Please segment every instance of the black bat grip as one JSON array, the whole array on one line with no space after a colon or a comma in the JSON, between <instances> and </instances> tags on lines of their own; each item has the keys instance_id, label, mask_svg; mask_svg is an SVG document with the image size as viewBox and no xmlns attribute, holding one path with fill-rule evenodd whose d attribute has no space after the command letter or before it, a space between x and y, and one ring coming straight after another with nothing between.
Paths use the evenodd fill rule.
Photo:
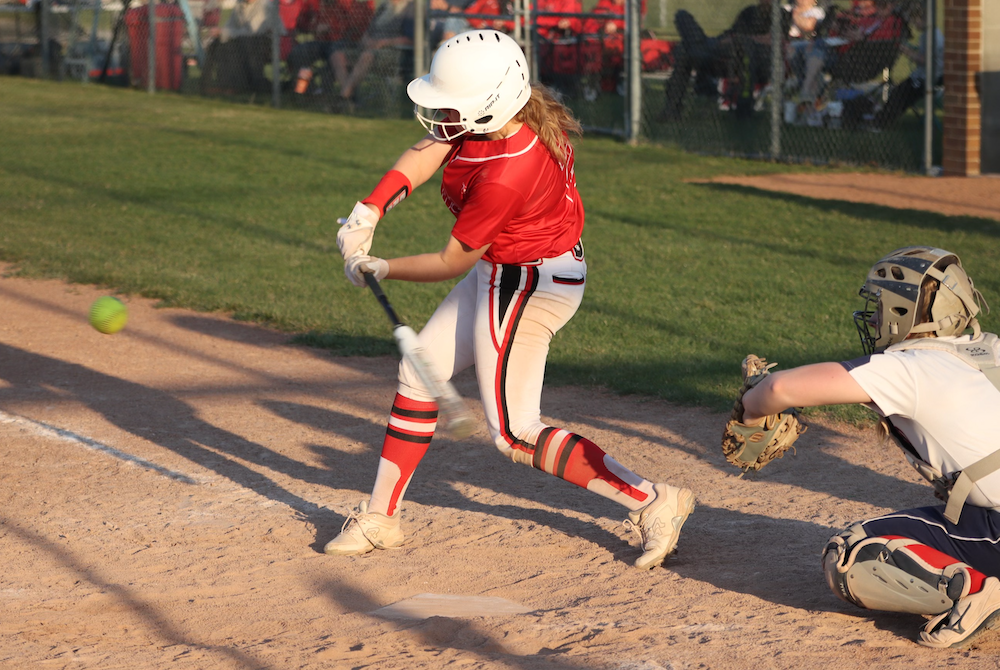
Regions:
<instances>
[{"instance_id":1,"label":"black bat grip","mask_svg":"<svg viewBox=\"0 0 1000 670\"><path fill-rule=\"evenodd\" d=\"M396 313L373 273L362 273L367 284L381 305L388 316L394 327L403 325Z\"/></svg>"}]
</instances>

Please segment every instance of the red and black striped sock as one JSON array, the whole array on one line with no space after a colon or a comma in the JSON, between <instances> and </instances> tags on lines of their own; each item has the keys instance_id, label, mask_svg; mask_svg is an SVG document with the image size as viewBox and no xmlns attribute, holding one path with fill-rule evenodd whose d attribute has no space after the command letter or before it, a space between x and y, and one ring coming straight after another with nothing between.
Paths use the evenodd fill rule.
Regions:
<instances>
[{"instance_id":1,"label":"red and black striped sock","mask_svg":"<svg viewBox=\"0 0 1000 670\"><path fill-rule=\"evenodd\" d=\"M392 408L382 449L376 480L368 510L393 517L417 466L429 447L436 427L438 411L437 403L413 400L397 393Z\"/></svg>"},{"instance_id":2,"label":"red and black striped sock","mask_svg":"<svg viewBox=\"0 0 1000 670\"><path fill-rule=\"evenodd\" d=\"M650 483L629 470L609 456L597 445L584 437L562 429L547 427L540 432L536 440L531 466L584 488L589 489L616 501L631 509L636 509L649 502L652 487Z\"/></svg>"}]
</instances>

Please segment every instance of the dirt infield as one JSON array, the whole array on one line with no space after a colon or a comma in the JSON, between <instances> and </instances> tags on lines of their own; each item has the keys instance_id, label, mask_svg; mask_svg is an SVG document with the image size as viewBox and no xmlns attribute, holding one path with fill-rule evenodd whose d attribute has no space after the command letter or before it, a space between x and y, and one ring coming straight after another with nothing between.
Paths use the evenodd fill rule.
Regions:
<instances>
[{"instance_id":1,"label":"dirt infield","mask_svg":"<svg viewBox=\"0 0 1000 670\"><path fill-rule=\"evenodd\" d=\"M895 454L876 445L873 435L837 425L814 424L797 451L755 477L737 478L717 449L724 417L701 410L568 388L547 391L542 411L552 420L590 437L641 474L695 489L699 506L685 527L677 556L650 573L630 567L639 551L621 524L625 512L610 502L502 458L487 442L482 428L465 443L437 438L410 488L403 518L409 541L404 547L354 558L332 558L320 551L370 489L395 381L393 359L335 359L320 351L287 346L283 335L216 316L154 307L148 300L129 299L130 323L120 335L102 336L87 325L86 312L98 291L57 282L1 278L0 288L0 446L3 458L0 517L0 666L7 668L392 668L819 668L1000 668L1000 636L989 636L970 651L940 652L914 644L919 616L866 613L837 600L825 587L818 558L827 537L853 521L891 509L933 503L930 492ZM472 608L465 616L406 617L379 609L422 594L447 595L439 615ZM462 377L459 390L474 397L472 378Z\"/></svg>"},{"instance_id":2,"label":"dirt infield","mask_svg":"<svg viewBox=\"0 0 1000 670\"><path fill-rule=\"evenodd\" d=\"M1000 220L1000 176L987 176L976 178L933 178L877 173L820 173L782 174L741 177L717 177L711 182L747 186L764 190L790 193L816 199L849 201L880 205L894 208L930 211L951 216L963 215Z\"/></svg>"}]
</instances>

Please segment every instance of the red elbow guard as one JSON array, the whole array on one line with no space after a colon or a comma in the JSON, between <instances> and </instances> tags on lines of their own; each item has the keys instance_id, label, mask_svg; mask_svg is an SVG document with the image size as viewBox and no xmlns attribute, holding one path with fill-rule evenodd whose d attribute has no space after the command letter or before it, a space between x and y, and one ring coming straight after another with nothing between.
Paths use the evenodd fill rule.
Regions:
<instances>
[{"instance_id":1,"label":"red elbow guard","mask_svg":"<svg viewBox=\"0 0 1000 670\"><path fill-rule=\"evenodd\" d=\"M372 205L378 208L380 213L380 218L407 197L412 189L412 185L409 179L401 172L397 170L390 170L383 177L369 196L361 202Z\"/></svg>"}]
</instances>

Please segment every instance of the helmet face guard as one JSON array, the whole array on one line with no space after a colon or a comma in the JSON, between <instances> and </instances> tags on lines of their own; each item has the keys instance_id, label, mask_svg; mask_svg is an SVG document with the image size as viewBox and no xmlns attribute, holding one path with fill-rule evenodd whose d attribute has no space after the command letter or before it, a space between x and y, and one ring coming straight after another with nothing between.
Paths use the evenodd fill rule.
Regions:
<instances>
[{"instance_id":1,"label":"helmet face guard","mask_svg":"<svg viewBox=\"0 0 1000 670\"><path fill-rule=\"evenodd\" d=\"M863 351L867 355L873 355L876 351L879 332L878 323L879 300L881 291L868 291L867 284L860 289L859 294L865 301L862 309L853 312L853 319L860 337Z\"/></svg>"},{"instance_id":2,"label":"helmet face guard","mask_svg":"<svg viewBox=\"0 0 1000 670\"><path fill-rule=\"evenodd\" d=\"M460 113L456 110L442 109L427 109L415 104L413 113L417 119L426 130L438 139L449 142L469 132L465 125L453 119Z\"/></svg>"},{"instance_id":3,"label":"helmet face guard","mask_svg":"<svg viewBox=\"0 0 1000 670\"><path fill-rule=\"evenodd\" d=\"M957 254L931 247L908 247L895 250L879 261L872 267L859 294L865 301L862 309L852 313L866 355L876 353L915 334L932 334L936 336L960 335L970 326L978 336L979 325L975 317L979 312L982 297L962 267ZM927 276L938 280L939 286L931 299L928 314L918 314L922 300L924 280Z\"/></svg>"}]
</instances>

